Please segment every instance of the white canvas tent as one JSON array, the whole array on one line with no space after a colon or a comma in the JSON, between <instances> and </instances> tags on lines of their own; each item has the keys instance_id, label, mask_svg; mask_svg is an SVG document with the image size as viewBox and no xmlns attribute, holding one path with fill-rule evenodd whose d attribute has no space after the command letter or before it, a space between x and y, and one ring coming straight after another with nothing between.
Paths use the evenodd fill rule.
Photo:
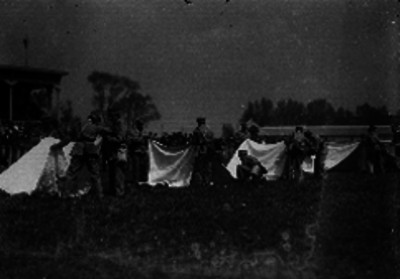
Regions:
<instances>
[{"instance_id":1,"label":"white canvas tent","mask_svg":"<svg viewBox=\"0 0 400 279\"><path fill-rule=\"evenodd\" d=\"M247 139L242 143L236 151L229 163L228 162L227 168L232 177L236 178L236 167L240 164L240 160L238 156L238 150L247 150L249 155L255 156L268 171L266 177L268 180L272 180L276 179L281 176L283 171L286 158L285 155L285 149L286 147L284 142L280 142L275 144L260 144L251 140Z\"/></svg>"},{"instance_id":2,"label":"white canvas tent","mask_svg":"<svg viewBox=\"0 0 400 279\"><path fill-rule=\"evenodd\" d=\"M190 147L179 149L166 147L161 144L154 141L149 141L149 147L150 167L147 184L154 185L161 183L166 184L171 187L179 187L188 186L190 183L193 167L194 155L194 149Z\"/></svg>"},{"instance_id":3,"label":"white canvas tent","mask_svg":"<svg viewBox=\"0 0 400 279\"><path fill-rule=\"evenodd\" d=\"M65 147L62 152L55 154L50 151L50 147L60 140L49 137L41 140L39 144L34 147L6 170L0 174L0 189L10 194L27 193L29 194L37 190L41 190L52 193L61 194L56 182L57 178L65 175L70 163L70 155L75 143L71 143ZM160 183L167 184L171 187L179 187L188 186L190 183L195 155L193 148L189 147L180 149L166 147L156 142L150 141L149 146L150 167L147 184L151 185L155 185ZM238 150L242 149L247 150L249 154L257 158L268 171L266 178L268 180L274 180L279 178L282 174L285 166L286 158L286 147L284 142L280 142L273 144L260 144L248 139L243 142L235 153L226 167L231 176L236 178L236 168L240 161L238 157ZM342 164L348 158L355 155L360 145L359 141L354 143L327 143L327 153L324 164L326 170L331 170ZM312 162L309 158L302 165L304 171L309 172L313 172L313 166ZM83 193L78 192L73 195L79 195Z\"/></svg>"},{"instance_id":4,"label":"white canvas tent","mask_svg":"<svg viewBox=\"0 0 400 279\"><path fill-rule=\"evenodd\" d=\"M246 139L239 147L228 164L227 168L232 177L236 178L236 169L238 164L240 164L240 160L238 157L238 150L247 150L249 154L257 158L260 162L268 171L266 178L268 180L274 180L280 177L283 172L286 160L286 147L283 141L275 144L262 144ZM359 142L353 143L327 143L327 152L324 164L325 170L330 170L337 166L358 148ZM307 172L313 172L314 167L311 158L307 158L302 166L303 170Z\"/></svg>"},{"instance_id":5,"label":"white canvas tent","mask_svg":"<svg viewBox=\"0 0 400 279\"><path fill-rule=\"evenodd\" d=\"M63 152L55 154L50 152L50 147L54 144L59 142L59 140L51 137L47 137L42 139L38 144L25 154L21 158L2 173L0 175L0 189L10 194L15 194L24 193L31 194L34 190L43 189L49 192L58 192L56 185L56 176L61 177L65 174L70 162L70 154L73 147L73 142L63 148Z\"/></svg>"}]
</instances>

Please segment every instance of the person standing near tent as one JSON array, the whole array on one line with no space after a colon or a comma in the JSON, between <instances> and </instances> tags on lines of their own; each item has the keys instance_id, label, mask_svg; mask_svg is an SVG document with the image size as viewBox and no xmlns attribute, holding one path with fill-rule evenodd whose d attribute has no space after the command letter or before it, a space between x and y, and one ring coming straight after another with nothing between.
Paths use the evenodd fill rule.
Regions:
<instances>
[{"instance_id":1,"label":"person standing near tent","mask_svg":"<svg viewBox=\"0 0 400 279\"><path fill-rule=\"evenodd\" d=\"M376 127L374 125L370 125L368 129L367 134L365 140L366 160L368 172L372 174L378 174L384 172L383 159L384 147L380 140L376 131Z\"/></svg>"},{"instance_id":2,"label":"person standing near tent","mask_svg":"<svg viewBox=\"0 0 400 279\"><path fill-rule=\"evenodd\" d=\"M248 128L249 134L249 139L255 142L260 143L261 143L261 139L259 134L260 130L258 126L259 125L253 124Z\"/></svg>"},{"instance_id":3,"label":"person standing near tent","mask_svg":"<svg viewBox=\"0 0 400 279\"><path fill-rule=\"evenodd\" d=\"M51 151L56 151L62 148L72 141L75 141L75 145L71 152L71 162L66 175L66 182L71 182L76 188L78 175L81 169L86 165L90 175L90 185L92 190L96 192L97 197L102 200L103 196L103 192L100 175L100 148L103 136L110 131L100 124L101 120L100 116L93 111L88 117L86 122L83 126L77 139L66 136L58 143L51 146ZM72 189L66 189L67 191Z\"/></svg>"},{"instance_id":4,"label":"person standing near tent","mask_svg":"<svg viewBox=\"0 0 400 279\"><path fill-rule=\"evenodd\" d=\"M261 164L259 160L252 156L248 154L247 150L239 150L238 152L238 156L241 162L237 167L236 172L237 179L242 182L257 182L261 180L263 176L263 175L267 173L267 171L263 165Z\"/></svg>"},{"instance_id":5,"label":"person standing near tent","mask_svg":"<svg viewBox=\"0 0 400 279\"><path fill-rule=\"evenodd\" d=\"M211 183L212 171L213 150L212 146L214 137L212 131L207 127L205 118L199 117L197 120L197 126L194 130L192 136L192 144L195 149L195 159L193 173L193 177L195 180L195 185L207 185L207 186Z\"/></svg>"},{"instance_id":6,"label":"person standing near tent","mask_svg":"<svg viewBox=\"0 0 400 279\"><path fill-rule=\"evenodd\" d=\"M400 157L400 126L398 123L394 123L391 125L392 135L392 143L394 147L394 153L396 157Z\"/></svg>"},{"instance_id":7,"label":"person standing near tent","mask_svg":"<svg viewBox=\"0 0 400 279\"><path fill-rule=\"evenodd\" d=\"M304 134L304 128L300 126L297 126L294 132L291 137L286 144L287 144L287 152L288 156L287 171L289 179L302 180L304 175L303 170L300 168L305 158L306 140Z\"/></svg>"},{"instance_id":8,"label":"person standing near tent","mask_svg":"<svg viewBox=\"0 0 400 279\"><path fill-rule=\"evenodd\" d=\"M120 113L114 109L110 109L107 113L107 118L109 133L106 134L104 138L103 149L103 153L107 162L109 179L109 189L111 190L111 194L120 197L124 195L125 191L125 182L127 163L126 129L123 124Z\"/></svg>"},{"instance_id":9,"label":"person standing near tent","mask_svg":"<svg viewBox=\"0 0 400 279\"><path fill-rule=\"evenodd\" d=\"M324 175L324 166L325 148L325 144L321 137L316 134L312 133L312 132L308 130L304 132L304 136L306 145L306 152L308 156L315 156L314 159L314 176L318 178L322 178Z\"/></svg>"},{"instance_id":10,"label":"person standing near tent","mask_svg":"<svg viewBox=\"0 0 400 279\"><path fill-rule=\"evenodd\" d=\"M238 147L242 142L243 142L250 137L249 130L248 132L247 124L244 122L240 124L240 129L235 134L235 142Z\"/></svg>"},{"instance_id":11,"label":"person standing near tent","mask_svg":"<svg viewBox=\"0 0 400 279\"><path fill-rule=\"evenodd\" d=\"M128 132L127 136L129 159L129 169L132 177L130 178L135 185L140 182L144 182L148 180L147 176L148 174L148 169L149 165L147 140L144 135L144 125L142 121L136 120L133 128Z\"/></svg>"}]
</instances>

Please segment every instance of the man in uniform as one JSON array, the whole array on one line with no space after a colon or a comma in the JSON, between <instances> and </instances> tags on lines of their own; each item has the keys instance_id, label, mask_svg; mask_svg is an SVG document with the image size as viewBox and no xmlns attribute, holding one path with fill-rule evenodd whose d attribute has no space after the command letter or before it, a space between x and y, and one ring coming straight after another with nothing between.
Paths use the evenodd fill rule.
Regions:
<instances>
[{"instance_id":1,"label":"man in uniform","mask_svg":"<svg viewBox=\"0 0 400 279\"><path fill-rule=\"evenodd\" d=\"M244 141L250 137L249 130L248 132L247 124L244 122L240 124L240 130L235 133L235 140L237 145L239 145Z\"/></svg>"},{"instance_id":2,"label":"man in uniform","mask_svg":"<svg viewBox=\"0 0 400 279\"><path fill-rule=\"evenodd\" d=\"M114 109L110 109L107 114L108 125L109 133L105 136L104 141L104 146L103 153L105 157L108 166L109 178L109 185L112 195L122 197L125 193L125 182L127 163L126 129L123 124L120 113Z\"/></svg>"},{"instance_id":3,"label":"man in uniform","mask_svg":"<svg viewBox=\"0 0 400 279\"><path fill-rule=\"evenodd\" d=\"M383 155L384 149L383 145L380 140L376 131L376 127L374 125L370 125L368 129L367 134L365 139L366 157L368 172L372 174L380 173L384 172L383 161Z\"/></svg>"},{"instance_id":4,"label":"man in uniform","mask_svg":"<svg viewBox=\"0 0 400 279\"><path fill-rule=\"evenodd\" d=\"M71 162L66 175L67 182L71 181L76 188L79 171L86 165L90 174L90 184L92 190L96 192L98 198L103 199L103 192L100 175L100 147L102 139L108 131L106 128L100 125L101 120L97 113L92 112L88 117L86 122L82 128L78 137L75 141L76 142L71 153ZM65 146L70 142L75 140L67 136L58 143L54 144L51 148L52 151L56 151L63 148Z\"/></svg>"},{"instance_id":5,"label":"man in uniform","mask_svg":"<svg viewBox=\"0 0 400 279\"><path fill-rule=\"evenodd\" d=\"M325 148L325 144L321 137L316 134L312 133L312 132L308 130L304 132L304 134L306 145L306 152L308 156L315 156L314 165L314 176L317 178L322 178L324 175L324 161L326 153Z\"/></svg>"},{"instance_id":6,"label":"man in uniform","mask_svg":"<svg viewBox=\"0 0 400 279\"><path fill-rule=\"evenodd\" d=\"M196 180L195 184L200 184L209 186L211 182L212 172L212 159L213 153L212 146L214 137L212 131L207 127L205 118L199 117L197 120L197 126L194 130L192 136L192 143L195 149L195 160L194 165L193 176Z\"/></svg>"},{"instance_id":7,"label":"man in uniform","mask_svg":"<svg viewBox=\"0 0 400 279\"><path fill-rule=\"evenodd\" d=\"M267 173L267 171L264 166L263 167L259 160L252 156L248 154L249 153L245 150L239 150L238 153L239 158L241 162L237 167L236 171L236 175L238 180L244 182L256 182L261 180L263 176L263 175Z\"/></svg>"},{"instance_id":8,"label":"man in uniform","mask_svg":"<svg viewBox=\"0 0 400 279\"><path fill-rule=\"evenodd\" d=\"M132 130L127 134L129 156L130 164L130 171L132 175L132 180L135 185L139 182L145 182L148 180L147 175L148 175L149 161L147 150L147 140L144 135L143 130L144 132L144 126L142 121L137 120Z\"/></svg>"},{"instance_id":9,"label":"man in uniform","mask_svg":"<svg viewBox=\"0 0 400 279\"><path fill-rule=\"evenodd\" d=\"M306 140L304 134L304 128L300 126L297 126L294 132L287 143L288 161L286 167L285 173L287 173L289 179L302 180L304 175L303 170L300 168L305 158L306 144Z\"/></svg>"}]
</instances>

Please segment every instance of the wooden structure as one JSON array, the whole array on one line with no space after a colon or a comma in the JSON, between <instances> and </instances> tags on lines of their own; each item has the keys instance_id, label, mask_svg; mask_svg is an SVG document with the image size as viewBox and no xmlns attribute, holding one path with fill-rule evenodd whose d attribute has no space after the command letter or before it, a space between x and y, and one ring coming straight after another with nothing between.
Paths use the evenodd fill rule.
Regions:
<instances>
[{"instance_id":1,"label":"wooden structure","mask_svg":"<svg viewBox=\"0 0 400 279\"><path fill-rule=\"evenodd\" d=\"M58 108L60 90L59 87L62 77L68 74L67 72L27 67L21 67L6 65L0 65L0 120L17 121L32 121L39 120L48 115L53 109L57 114Z\"/></svg>"},{"instance_id":2,"label":"wooden structure","mask_svg":"<svg viewBox=\"0 0 400 279\"><path fill-rule=\"evenodd\" d=\"M311 132L331 141L354 140L358 140L367 134L368 125L356 125L352 126L327 125L323 126L303 126L305 130L310 130ZM295 130L295 126L270 126L266 127L260 127L260 135L265 136L278 137L282 137L291 135ZM391 125L376 125L377 133L382 140L387 141L391 140L393 135L392 134Z\"/></svg>"},{"instance_id":3,"label":"wooden structure","mask_svg":"<svg viewBox=\"0 0 400 279\"><path fill-rule=\"evenodd\" d=\"M62 78L69 73L63 71L59 71L26 67L22 67L6 65L0 65L0 168L0 173L2 168L6 167L13 163L35 144L36 144L38 139L26 131L30 128L34 125L38 126L45 117L54 116L58 117L60 90L59 86Z\"/></svg>"}]
</instances>

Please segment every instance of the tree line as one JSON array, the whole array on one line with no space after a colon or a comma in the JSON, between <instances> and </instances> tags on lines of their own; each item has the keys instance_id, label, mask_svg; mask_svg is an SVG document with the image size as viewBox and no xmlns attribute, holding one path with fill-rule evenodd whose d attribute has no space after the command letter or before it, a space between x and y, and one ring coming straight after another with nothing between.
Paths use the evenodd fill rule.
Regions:
<instances>
[{"instance_id":1,"label":"tree line","mask_svg":"<svg viewBox=\"0 0 400 279\"><path fill-rule=\"evenodd\" d=\"M135 121L139 120L143 123L147 123L151 121L160 119L161 116L150 95L144 95L140 93L140 83L125 76L121 76L104 72L94 71L87 78L93 89L94 93L92 101L94 109L100 112L105 112L110 109L118 110L125 121L128 127L132 126Z\"/></svg>"},{"instance_id":2,"label":"tree line","mask_svg":"<svg viewBox=\"0 0 400 279\"><path fill-rule=\"evenodd\" d=\"M286 99L280 100L275 104L269 99L263 98L259 100L248 102L247 106L240 117L240 122L253 121L261 126L298 125L389 125L392 119L386 106L374 107L367 103L362 104L356 107L354 112L342 107L335 109L334 106L325 99L316 99L306 104L292 99Z\"/></svg>"}]
</instances>

